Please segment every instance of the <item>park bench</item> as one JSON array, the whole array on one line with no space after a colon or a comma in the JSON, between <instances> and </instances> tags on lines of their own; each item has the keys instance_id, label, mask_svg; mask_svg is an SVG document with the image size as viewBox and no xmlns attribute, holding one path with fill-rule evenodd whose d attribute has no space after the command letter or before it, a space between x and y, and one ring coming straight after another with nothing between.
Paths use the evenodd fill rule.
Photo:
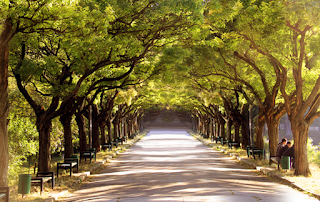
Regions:
<instances>
[{"instance_id":1,"label":"park bench","mask_svg":"<svg viewBox=\"0 0 320 202\"><path fill-rule=\"evenodd\" d=\"M122 146L124 144L122 143L126 141L126 140L125 136L123 137L118 137L117 139L119 143L120 141Z\"/></svg>"},{"instance_id":2,"label":"park bench","mask_svg":"<svg viewBox=\"0 0 320 202\"><path fill-rule=\"evenodd\" d=\"M110 151L112 151L112 142L107 142L109 143L105 143L101 145L102 149L105 151L107 149Z\"/></svg>"},{"instance_id":3,"label":"park bench","mask_svg":"<svg viewBox=\"0 0 320 202\"><path fill-rule=\"evenodd\" d=\"M274 163L278 165L278 171L280 168L280 160L277 159L279 158L275 156L271 156L270 154L269 164L270 166L273 162Z\"/></svg>"},{"instance_id":4,"label":"park bench","mask_svg":"<svg viewBox=\"0 0 320 202\"><path fill-rule=\"evenodd\" d=\"M84 152L80 152L80 161L81 163L81 159L84 158L85 158L85 162L88 157L90 159L90 163L92 162L92 158L94 158L96 162L96 152L95 148L91 148L93 149L85 150Z\"/></svg>"},{"instance_id":5,"label":"park bench","mask_svg":"<svg viewBox=\"0 0 320 202\"><path fill-rule=\"evenodd\" d=\"M228 142L228 140L224 140L224 138L220 138L221 145L227 144Z\"/></svg>"},{"instance_id":6,"label":"park bench","mask_svg":"<svg viewBox=\"0 0 320 202\"><path fill-rule=\"evenodd\" d=\"M114 139L116 140L112 142L115 147L118 147L118 139Z\"/></svg>"},{"instance_id":7,"label":"park bench","mask_svg":"<svg viewBox=\"0 0 320 202\"><path fill-rule=\"evenodd\" d=\"M247 145L247 154L249 158L251 154L255 160L255 155L258 155L259 157L263 156L264 159L265 155L265 151L264 149L260 149L252 145Z\"/></svg>"},{"instance_id":8,"label":"park bench","mask_svg":"<svg viewBox=\"0 0 320 202\"><path fill-rule=\"evenodd\" d=\"M209 136L203 133L200 133L203 138L207 139L208 137Z\"/></svg>"},{"instance_id":9,"label":"park bench","mask_svg":"<svg viewBox=\"0 0 320 202\"><path fill-rule=\"evenodd\" d=\"M76 168L78 173L79 168L79 159L77 158L65 158L64 162L62 163L57 163L57 176L58 178L59 170L60 169L65 169L63 170L69 169L70 171L70 176L72 175L72 171L75 167Z\"/></svg>"},{"instance_id":10,"label":"park bench","mask_svg":"<svg viewBox=\"0 0 320 202\"><path fill-rule=\"evenodd\" d=\"M215 142L217 143L220 142L221 144L221 137L219 136L215 138Z\"/></svg>"},{"instance_id":11,"label":"park bench","mask_svg":"<svg viewBox=\"0 0 320 202\"><path fill-rule=\"evenodd\" d=\"M129 138L130 139L134 139L137 134L138 133L134 133L130 135Z\"/></svg>"},{"instance_id":12,"label":"park bench","mask_svg":"<svg viewBox=\"0 0 320 202\"><path fill-rule=\"evenodd\" d=\"M40 186L41 192L42 194L44 187L44 183L49 182L51 179L51 183L52 189L53 189L55 185L54 172L38 172L36 176L37 177L31 178L31 186Z\"/></svg>"},{"instance_id":13,"label":"park bench","mask_svg":"<svg viewBox=\"0 0 320 202\"><path fill-rule=\"evenodd\" d=\"M9 202L9 187L0 187L0 199L4 199L4 201Z\"/></svg>"},{"instance_id":14,"label":"park bench","mask_svg":"<svg viewBox=\"0 0 320 202\"><path fill-rule=\"evenodd\" d=\"M232 147L240 147L240 143L238 142L229 141L228 143L227 143L229 148L232 149Z\"/></svg>"}]
</instances>

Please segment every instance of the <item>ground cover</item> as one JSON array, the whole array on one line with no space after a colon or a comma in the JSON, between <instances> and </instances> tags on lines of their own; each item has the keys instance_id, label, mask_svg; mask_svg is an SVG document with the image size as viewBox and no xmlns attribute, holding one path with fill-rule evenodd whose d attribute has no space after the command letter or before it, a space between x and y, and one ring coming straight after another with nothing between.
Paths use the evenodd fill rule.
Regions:
<instances>
[{"instance_id":1,"label":"ground cover","mask_svg":"<svg viewBox=\"0 0 320 202\"><path fill-rule=\"evenodd\" d=\"M122 145L120 144L116 149L114 146L112 152L106 151L101 151L97 153L96 161L92 161L92 163L87 159L86 163L83 158L79 166L79 173L73 173L71 177L69 175L69 171L63 170L59 171L59 178L56 177L56 170L57 162L62 162L62 157L57 157L53 158L51 164L51 171L55 172L55 187L52 191L50 184L45 184L44 191L41 195L39 187L31 186L30 194L24 195L24 197L20 194L18 194L18 185L10 188L10 201L33 202L38 202L51 197L53 195L57 195L66 193L75 190L80 185L83 180L83 176L81 176L83 173L88 172L94 167L100 168L96 165L102 163L100 162L106 161L108 164L110 156L115 157L126 150L131 144L142 137L147 133L144 132L140 134L134 139L130 139ZM24 167L24 173L29 173L29 167ZM32 173L30 173L34 178L36 174L34 174L32 168Z\"/></svg>"},{"instance_id":2,"label":"ground cover","mask_svg":"<svg viewBox=\"0 0 320 202\"><path fill-rule=\"evenodd\" d=\"M290 181L299 187L308 192L318 195L320 195L320 169L318 165L314 164L310 164L310 168L312 176L308 177L300 176L294 176L294 171L293 169L289 170L281 170L283 169L278 170L276 164L273 164L269 165L269 160L265 159L258 159L260 158L253 159L251 156L248 158L246 150L245 150L238 148L229 149L226 145L216 144L218 143L213 142L209 139L205 139L201 136L195 133L191 132L190 133L191 135L200 140L207 143L208 144L212 145L212 147L218 150L223 150L229 153L231 153L241 158L249 161L260 167L264 167L272 170L269 172L271 172L279 175Z\"/></svg>"}]
</instances>

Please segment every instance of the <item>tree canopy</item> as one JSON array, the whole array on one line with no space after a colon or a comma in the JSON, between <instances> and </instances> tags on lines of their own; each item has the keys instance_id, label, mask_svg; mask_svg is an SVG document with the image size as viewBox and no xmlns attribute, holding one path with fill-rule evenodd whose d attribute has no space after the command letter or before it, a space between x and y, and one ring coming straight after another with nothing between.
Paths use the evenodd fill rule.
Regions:
<instances>
[{"instance_id":1,"label":"tree canopy","mask_svg":"<svg viewBox=\"0 0 320 202\"><path fill-rule=\"evenodd\" d=\"M26 116L33 117L29 120L35 123L39 137L39 171L46 171L50 170L50 133L53 121L59 118L64 130L64 148L67 156L72 154L73 140L71 129L72 121L75 116L79 130L80 150L86 147L86 139L84 125L85 119L93 118L97 124L92 129L92 146L98 148L100 144L118 137L122 121L126 122L131 133L147 111L159 106L186 110L196 121L197 129L209 134L239 141L244 145L249 144L249 127L253 122L252 116L256 115L256 146L263 147L262 128L267 123L271 155L275 155L278 138L278 125L282 116L288 113L295 142L297 164L296 175L309 175L306 144L310 125L319 115L320 96L319 57L319 15L320 3L310 0L290 1L236 0L184 1L160 0L126 1L70 0L50 0L28 1L2 1L0 7L1 22L0 27L0 106L2 118L0 122L0 152L8 154L10 139L7 134L8 100L8 76L15 77L17 87L10 79L9 98L13 101L9 117L19 117L20 121ZM8 155L0 161L0 186L7 184ZM29 110L21 112L20 108L26 106ZM236 131L232 137L231 130Z\"/></svg>"}]
</instances>

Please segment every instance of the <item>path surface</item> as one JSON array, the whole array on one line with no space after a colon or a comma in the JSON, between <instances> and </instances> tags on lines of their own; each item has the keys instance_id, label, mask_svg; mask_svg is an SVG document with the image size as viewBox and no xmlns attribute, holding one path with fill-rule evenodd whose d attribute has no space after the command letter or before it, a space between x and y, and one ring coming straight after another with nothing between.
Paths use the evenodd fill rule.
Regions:
<instances>
[{"instance_id":1,"label":"path surface","mask_svg":"<svg viewBox=\"0 0 320 202\"><path fill-rule=\"evenodd\" d=\"M63 201L86 201L141 202L180 202L184 201L201 202L249 202L253 201L266 202L301 202L318 201L289 187L271 181L264 177L259 175L254 171L243 167L230 158L205 146L196 140L183 129L152 129L145 137L106 167L101 173L92 176L90 182L85 183L82 187Z\"/></svg>"}]
</instances>

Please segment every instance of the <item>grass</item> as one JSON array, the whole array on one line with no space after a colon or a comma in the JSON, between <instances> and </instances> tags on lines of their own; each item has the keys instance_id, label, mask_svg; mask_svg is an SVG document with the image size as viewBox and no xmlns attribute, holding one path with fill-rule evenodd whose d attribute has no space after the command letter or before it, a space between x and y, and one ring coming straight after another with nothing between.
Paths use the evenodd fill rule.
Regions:
<instances>
[{"instance_id":1,"label":"grass","mask_svg":"<svg viewBox=\"0 0 320 202\"><path fill-rule=\"evenodd\" d=\"M83 180L80 176L82 173L87 172L98 163L103 161L111 156L116 156L116 152L120 153L124 151L127 146L131 144L136 140L144 136L147 133L145 132L136 137L134 140L128 139L126 143L116 148L113 147L113 149L111 152L107 151L101 151L97 153L96 161L93 160L91 164L87 159L86 163L83 158L79 166L79 173L72 173L72 176L70 178L69 172L65 170L59 170L59 178L55 177L55 188L52 191L50 182L44 185L44 190L42 194L40 194L40 187L36 186L31 186L30 194L26 194L22 199L22 194L18 194L18 185L10 187L10 201L33 202L39 202L44 200L56 194L72 191L78 188ZM51 162L51 171L54 171L56 177L56 170L57 162L62 162L61 157L54 157ZM23 173L29 173L29 169L30 168L26 167L23 169ZM30 173L34 178L36 176L31 168Z\"/></svg>"},{"instance_id":2,"label":"grass","mask_svg":"<svg viewBox=\"0 0 320 202\"><path fill-rule=\"evenodd\" d=\"M294 176L294 170L292 169L287 171L280 169L279 171L276 164L269 165L269 161L268 160L260 159L258 158L254 159L251 157L248 158L246 150L240 149L241 148L235 149L236 148L230 149L226 146L222 146L221 144L214 143L210 141L212 140L202 138L201 136L191 132L189 133L195 137L195 138L200 139L208 144L211 144L215 149L219 150L223 150L229 153L231 153L242 158L254 163L255 164L260 167L263 167L268 168L273 170L271 172L279 175L292 182L300 187L304 190L310 193L317 194L315 195L320 195L320 169L318 165L314 164L310 164L311 177L298 176Z\"/></svg>"}]
</instances>

